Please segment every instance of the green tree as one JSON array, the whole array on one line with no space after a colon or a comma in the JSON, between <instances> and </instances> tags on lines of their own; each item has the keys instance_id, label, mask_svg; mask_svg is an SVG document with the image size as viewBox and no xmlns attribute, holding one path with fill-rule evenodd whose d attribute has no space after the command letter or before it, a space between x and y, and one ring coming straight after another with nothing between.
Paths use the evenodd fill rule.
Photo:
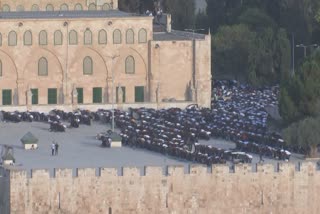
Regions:
<instances>
[{"instance_id":1,"label":"green tree","mask_svg":"<svg viewBox=\"0 0 320 214\"><path fill-rule=\"evenodd\" d=\"M317 151L317 147L319 144L320 134L319 129L320 131L320 119L318 118L311 118L309 117L305 119L291 125L283 131L283 135L288 145L301 148L305 150L307 155L310 157L317 157L318 153Z\"/></svg>"},{"instance_id":2,"label":"green tree","mask_svg":"<svg viewBox=\"0 0 320 214\"><path fill-rule=\"evenodd\" d=\"M163 0L163 2L164 12L167 13L172 14L172 25L174 29L182 30L187 28L191 28L195 27L195 4L194 0Z\"/></svg>"},{"instance_id":3,"label":"green tree","mask_svg":"<svg viewBox=\"0 0 320 214\"><path fill-rule=\"evenodd\" d=\"M216 75L224 74L224 77L230 77L249 82L255 86L269 85L279 83L282 77L287 77L290 71L290 43L287 37L285 30L277 27L276 23L266 14L256 8L251 8L246 10L239 16L238 21L241 24L221 27L213 37L213 70L218 72L214 74Z\"/></svg>"},{"instance_id":4,"label":"green tree","mask_svg":"<svg viewBox=\"0 0 320 214\"><path fill-rule=\"evenodd\" d=\"M280 92L280 98L279 111L282 117L282 119L288 123L293 122L298 115L298 112L296 107L290 96L288 94L287 90L284 88L282 88Z\"/></svg>"},{"instance_id":5,"label":"green tree","mask_svg":"<svg viewBox=\"0 0 320 214\"><path fill-rule=\"evenodd\" d=\"M119 0L118 4L119 4L118 6L121 11L129 12L133 13L137 13L139 12L140 4L140 0Z\"/></svg>"},{"instance_id":6,"label":"green tree","mask_svg":"<svg viewBox=\"0 0 320 214\"><path fill-rule=\"evenodd\" d=\"M248 59L250 51L251 45L251 41L255 40L255 33L249 30L248 26L241 24L237 25L229 26L224 26L219 29L217 33L213 37L213 43L212 41L213 49L213 63L214 71L217 71L216 76L230 77L239 80L246 81L247 79L246 71L248 68Z\"/></svg>"},{"instance_id":7,"label":"green tree","mask_svg":"<svg viewBox=\"0 0 320 214\"><path fill-rule=\"evenodd\" d=\"M290 78L288 82L281 85L282 91L286 90L287 92L288 98L284 98L287 96L280 96L280 100L279 105L281 114L286 123L297 121L306 117L314 117L319 115L320 109L320 51L316 51L312 56L307 59L301 67L298 72L294 77ZM297 111L292 111L288 110L287 113L285 107L289 105L288 100L289 98L293 102L289 104L293 104L296 110Z\"/></svg>"}]
</instances>

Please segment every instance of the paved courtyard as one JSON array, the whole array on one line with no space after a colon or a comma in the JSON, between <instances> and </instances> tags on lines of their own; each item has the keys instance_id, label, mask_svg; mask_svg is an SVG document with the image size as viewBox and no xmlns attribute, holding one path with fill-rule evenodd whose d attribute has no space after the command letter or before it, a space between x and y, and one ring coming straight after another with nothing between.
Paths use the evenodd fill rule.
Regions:
<instances>
[{"instance_id":1,"label":"paved courtyard","mask_svg":"<svg viewBox=\"0 0 320 214\"><path fill-rule=\"evenodd\" d=\"M36 122L6 123L0 122L0 144L7 144L13 146L14 150L14 154L16 161L16 167L26 169L47 169L60 168L113 167L119 168L125 166L133 166L137 167L150 166L183 165L187 166L190 162L148 151L139 149L134 149L126 147L118 148L100 148L101 142L95 139L97 133L111 129L107 124L93 123L92 126L81 125L78 129L68 129L63 133L49 132L49 124L41 122ZM32 132L39 140L38 144L39 148L36 150L25 151L20 140L28 131ZM236 147L234 143L215 139L208 141L202 141L199 143L211 144L217 147L227 149ZM51 156L51 144L54 139L60 144L58 156ZM291 161L296 162L301 161L300 157L293 157ZM275 160L266 159L265 163L277 163ZM253 163L259 162L259 156L254 156Z\"/></svg>"}]
</instances>

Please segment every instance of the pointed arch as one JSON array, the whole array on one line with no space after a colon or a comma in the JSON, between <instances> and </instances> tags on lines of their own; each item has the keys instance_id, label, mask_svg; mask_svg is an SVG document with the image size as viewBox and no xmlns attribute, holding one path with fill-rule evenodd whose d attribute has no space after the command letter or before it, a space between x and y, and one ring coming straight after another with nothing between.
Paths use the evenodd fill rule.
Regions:
<instances>
[{"instance_id":1,"label":"pointed arch","mask_svg":"<svg viewBox=\"0 0 320 214\"><path fill-rule=\"evenodd\" d=\"M114 30L113 35L113 44L121 44L122 41L120 40L122 40L121 35L121 31L119 29L115 29L117 30Z\"/></svg>"},{"instance_id":2,"label":"pointed arch","mask_svg":"<svg viewBox=\"0 0 320 214\"><path fill-rule=\"evenodd\" d=\"M130 74L134 74L135 72L135 61L133 56L128 56L125 61L125 73Z\"/></svg>"},{"instance_id":3,"label":"pointed arch","mask_svg":"<svg viewBox=\"0 0 320 214\"><path fill-rule=\"evenodd\" d=\"M107 32L106 31L102 29L102 30L99 31L98 39L98 43L101 44L107 44Z\"/></svg>"},{"instance_id":4,"label":"pointed arch","mask_svg":"<svg viewBox=\"0 0 320 214\"><path fill-rule=\"evenodd\" d=\"M41 76L48 76L48 62L46 58L45 57L41 57L38 61L38 75Z\"/></svg>"},{"instance_id":5,"label":"pointed arch","mask_svg":"<svg viewBox=\"0 0 320 214\"><path fill-rule=\"evenodd\" d=\"M52 4L48 4L46 7L46 11L54 11L54 6Z\"/></svg>"},{"instance_id":6,"label":"pointed arch","mask_svg":"<svg viewBox=\"0 0 320 214\"><path fill-rule=\"evenodd\" d=\"M84 33L84 44L87 45L91 45L92 43L92 33L88 28Z\"/></svg>"},{"instance_id":7,"label":"pointed arch","mask_svg":"<svg viewBox=\"0 0 320 214\"><path fill-rule=\"evenodd\" d=\"M146 43L147 41L147 31L143 28L139 30L138 37L139 43Z\"/></svg>"},{"instance_id":8,"label":"pointed arch","mask_svg":"<svg viewBox=\"0 0 320 214\"><path fill-rule=\"evenodd\" d=\"M62 45L63 43L63 35L61 31L60 30L56 30L54 33L54 45Z\"/></svg>"},{"instance_id":9,"label":"pointed arch","mask_svg":"<svg viewBox=\"0 0 320 214\"><path fill-rule=\"evenodd\" d=\"M109 10L111 9L110 4L106 3L104 5L103 3L102 10L106 10L104 11Z\"/></svg>"},{"instance_id":10,"label":"pointed arch","mask_svg":"<svg viewBox=\"0 0 320 214\"><path fill-rule=\"evenodd\" d=\"M70 45L74 45L78 44L78 36L76 31L75 30L71 30L69 33L69 43Z\"/></svg>"},{"instance_id":11,"label":"pointed arch","mask_svg":"<svg viewBox=\"0 0 320 214\"><path fill-rule=\"evenodd\" d=\"M95 3L91 3L90 5L89 3L88 10L91 11L97 10L96 9L96 4Z\"/></svg>"},{"instance_id":12,"label":"pointed arch","mask_svg":"<svg viewBox=\"0 0 320 214\"><path fill-rule=\"evenodd\" d=\"M134 31L132 29L128 29L126 33L126 43L129 44L133 44L134 42Z\"/></svg>"},{"instance_id":13,"label":"pointed arch","mask_svg":"<svg viewBox=\"0 0 320 214\"><path fill-rule=\"evenodd\" d=\"M17 33L14 31L10 31L8 35L8 45L11 46L16 46L17 44Z\"/></svg>"},{"instance_id":14,"label":"pointed arch","mask_svg":"<svg viewBox=\"0 0 320 214\"><path fill-rule=\"evenodd\" d=\"M45 30L41 30L43 31L40 31L39 36L39 45L47 45L47 32Z\"/></svg>"},{"instance_id":15,"label":"pointed arch","mask_svg":"<svg viewBox=\"0 0 320 214\"><path fill-rule=\"evenodd\" d=\"M8 4L4 4L6 5L3 5L2 10L4 12L10 12L10 6Z\"/></svg>"},{"instance_id":16,"label":"pointed arch","mask_svg":"<svg viewBox=\"0 0 320 214\"><path fill-rule=\"evenodd\" d=\"M74 10L77 11L82 11L83 9L82 5L79 3L78 2L75 6Z\"/></svg>"},{"instance_id":17,"label":"pointed arch","mask_svg":"<svg viewBox=\"0 0 320 214\"><path fill-rule=\"evenodd\" d=\"M60 7L60 11L68 11L69 9L68 5L66 4L62 4Z\"/></svg>"},{"instance_id":18,"label":"pointed arch","mask_svg":"<svg viewBox=\"0 0 320 214\"><path fill-rule=\"evenodd\" d=\"M90 56L86 56L83 61L83 74L86 75L92 75L93 73L93 61L91 57Z\"/></svg>"},{"instance_id":19,"label":"pointed arch","mask_svg":"<svg viewBox=\"0 0 320 214\"><path fill-rule=\"evenodd\" d=\"M39 11L39 6L37 4L33 4L35 5L32 5L31 10L32 11Z\"/></svg>"},{"instance_id":20,"label":"pointed arch","mask_svg":"<svg viewBox=\"0 0 320 214\"><path fill-rule=\"evenodd\" d=\"M32 45L32 32L29 30L25 32L24 35L24 45L28 46L31 45Z\"/></svg>"}]
</instances>

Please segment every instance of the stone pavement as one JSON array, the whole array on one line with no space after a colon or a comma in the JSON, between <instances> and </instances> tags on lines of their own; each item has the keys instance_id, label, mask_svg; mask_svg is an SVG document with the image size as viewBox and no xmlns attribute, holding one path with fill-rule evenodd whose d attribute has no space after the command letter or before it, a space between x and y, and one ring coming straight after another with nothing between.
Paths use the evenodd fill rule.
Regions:
<instances>
[{"instance_id":1,"label":"stone pavement","mask_svg":"<svg viewBox=\"0 0 320 214\"><path fill-rule=\"evenodd\" d=\"M183 165L185 166L191 163L186 161L144 150L125 147L119 148L100 148L101 142L95 139L97 133L110 129L109 125L95 123L91 126L82 125L77 129L67 129L65 133L61 133L49 132L49 124L41 122L36 122L6 123L0 122L0 144L7 144L13 146L14 150L14 155L16 159L16 167L24 169L35 169L72 168L105 167L113 167L117 168L125 166L133 166L137 167L150 166ZM20 140L28 131L32 132L39 140L38 144L39 148L36 150L28 151L24 150L23 146ZM234 143L212 138L210 141L200 141L200 143L211 144L217 147L226 149L235 147ZM58 156L51 156L51 144L54 139L59 145L59 152ZM278 163L275 160L265 159L265 163ZM254 156L253 163L259 162L259 156ZM299 158L293 157L291 161L295 162L302 161Z\"/></svg>"}]
</instances>

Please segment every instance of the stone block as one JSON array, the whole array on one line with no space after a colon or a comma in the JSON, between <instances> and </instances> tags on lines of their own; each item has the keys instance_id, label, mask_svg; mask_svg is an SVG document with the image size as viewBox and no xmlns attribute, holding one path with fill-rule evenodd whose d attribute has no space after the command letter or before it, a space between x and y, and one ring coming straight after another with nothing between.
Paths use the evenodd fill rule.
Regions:
<instances>
[{"instance_id":1,"label":"stone block","mask_svg":"<svg viewBox=\"0 0 320 214\"><path fill-rule=\"evenodd\" d=\"M41 180L48 179L50 178L50 174L49 170L45 169L37 169L35 170L31 170L31 176L33 180L39 179Z\"/></svg>"},{"instance_id":2,"label":"stone block","mask_svg":"<svg viewBox=\"0 0 320 214\"><path fill-rule=\"evenodd\" d=\"M184 176L185 172L184 174L184 167L182 166L169 166L168 169L168 176Z\"/></svg>"},{"instance_id":3,"label":"stone block","mask_svg":"<svg viewBox=\"0 0 320 214\"><path fill-rule=\"evenodd\" d=\"M222 164L220 165L213 165L212 168L212 173L213 175L226 174L226 175L230 174L229 171L229 166Z\"/></svg>"},{"instance_id":4,"label":"stone block","mask_svg":"<svg viewBox=\"0 0 320 214\"><path fill-rule=\"evenodd\" d=\"M100 171L100 177L103 178L118 177L118 170L115 168L101 168Z\"/></svg>"},{"instance_id":5,"label":"stone block","mask_svg":"<svg viewBox=\"0 0 320 214\"><path fill-rule=\"evenodd\" d=\"M54 176L56 178L72 178L73 170L71 169L61 169L57 168L59 169L54 169L54 173L55 171Z\"/></svg>"},{"instance_id":6,"label":"stone block","mask_svg":"<svg viewBox=\"0 0 320 214\"><path fill-rule=\"evenodd\" d=\"M295 165L292 163L280 163L279 166L279 173L286 174L291 174L295 172Z\"/></svg>"},{"instance_id":7,"label":"stone block","mask_svg":"<svg viewBox=\"0 0 320 214\"><path fill-rule=\"evenodd\" d=\"M303 162L302 164L301 162L300 168L300 172L305 173L303 174L308 174L310 175L316 173L316 164L311 162Z\"/></svg>"},{"instance_id":8,"label":"stone block","mask_svg":"<svg viewBox=\"0 0 320 214\"><path fill-rule=\"evenodd\" d=\"M236 165L235 166L235 173L238 175L246 175L250 173L252 173L252 166L248 164L238 164Z\"/></svg>"},{"instance_id":9,"label":"stone block","mask_svg":"<svg viewBox=\"0 0 320 214\"><path fill-rule=\"evenodd\" d=\"M153 176L162 177L163 175L163 171L162 167L149 167L149 166L145 168L145 176Z\"/></svg>"},{"instance_id":10,"label":"stone block","mask_svg":"<svg viewBox=\"0 0 320 214\"><path fill-rule=\"evenodd\" d=\"M191 165L190 168L190 174L193 175L197 176L200 175L205 175L209 174L207 172L207 167L206 167L202 165Z\"/></svg>"},{"instance_id":11,"label":"stone block","mask_svg":"<svg viewBox=\"0 0 320 214\"><path fill-rule=\"evenodd\" d=\"M80 177L95 177L96 175L96 169L94 168L78 168L78 171L77 176Z\"/></svg>"},{"instance_id":12,"label":"stone block","mask_svg":"<svg viewBox=\"0 0 320 214\"><path fill-rule=\"evenodd\" d=\"M10 170L10 180L14 180L25 179L26 181L27 177L27 171L23 170Z\"/></svg>"},{"instance_id":13,"label":"stone block","mask_svg":"<svg viewBox=\"0 0 320 214\"><path fill-rule=\"evenodd\" d=\"M140 169L135 167L124 167L123 170L123 176L128 177L140 177Z\"/></svg>"},{"instance_id":14,"label":"stone block","mask_svg":"<svg viewBox=\"0 0 320 214\"><path fill-rule=\"evenodd\" d=\"M274 165L270 164L257 164L257 173L268 174L274 174L275 170L275 169Z\"/></svg>"}]
</instances>

